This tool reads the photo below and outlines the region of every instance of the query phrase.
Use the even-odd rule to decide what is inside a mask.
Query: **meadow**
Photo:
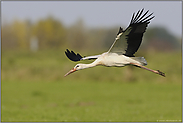
[[[16,122],[25,121],[47,121],[51,122],[68,121],[126,121],[126,122],[133,121],[158,121],[169,122],[173,121],[180,122],[182,121],[182,77],[181,52],[147,52],[144,57],[145,57],[148,63],[147,67],[154,69],[158,69],[166,73],[166,78],[142,69],[130,66],[121,68],[97,66],[97,67],[79,71],[66,77],[62,76],[74,67],[76,63],[69,61],[64,54],[64,50],[56,50],[58,51],[51,50],[34,52],[22,51],[2,51],[2,60],[1,103],[1,122],[18,121]],[[84,61],[84,63],[88,63],[92,61]]]

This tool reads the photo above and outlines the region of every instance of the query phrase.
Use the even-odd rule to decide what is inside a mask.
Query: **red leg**
[[[144,69],[152,72],[160,75],[165,77],[165,73],[162,72],[158,70],[157,71],[155,70],[150,69],[146,67],[139,64],[133,63],[129,63],[131,64]]]

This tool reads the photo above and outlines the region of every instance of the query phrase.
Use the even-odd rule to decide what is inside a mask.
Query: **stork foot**
[[[159,75],[161,75],[165,77],[165,73],[164,73],[159,70],[157,70]]]

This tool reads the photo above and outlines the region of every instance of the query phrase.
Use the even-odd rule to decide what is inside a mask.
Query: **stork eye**
[[[76,68],[80,66],[78,65],[77,65]]]

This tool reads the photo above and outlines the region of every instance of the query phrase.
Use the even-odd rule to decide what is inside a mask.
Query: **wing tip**
[[[83,58],[79,53],[75,54],[73,51],[69,51],[67,48],[65,52],[65,53],[68,58],[72,61],[77,62],[75,61],[79,61]]]
[[[142,10],[137,10],[139,11],[135,14],[134,12],[133,15],[134,16],[132,16],[130,24],[141,23],[150,23],[148,22],[156,16],[152,16],[154,17],[150,16],[154,14],[154,12],[150,14],[147,16],[146,15],[149,11],[148,9],[142,16],[142,14],[144,10],[144,8],[140,9]]]

